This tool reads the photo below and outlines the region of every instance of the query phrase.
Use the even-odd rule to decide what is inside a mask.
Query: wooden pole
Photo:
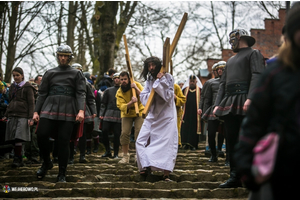
[[[160,72],[169,72],[173,73],[173,69],[171,68],[169,71],[169,65],[171,61],[172,54],[173,54],[178,42],[185,25],[187,20],[188,14],[186,13],[184,13],[183,17],[179,26],[176,33],[171,45],[170,44],[170,40],[171,39],[167,38],[164,44],[163,59],[163,64],[162,68]],[[154,89],[152,89],[147,102],[143,111],[142,116],[144,118],[146,117],[152,104],[155,93]],[[171,62],[171,66],[172,68],[172,64]]]
[[[123,35],[123,38],[125,46],[125,52],[126,50],[125,57],[127,65],[130,78],[131,83],[134,83],[134,79],[133,76],[131,63],[130,59],[129,54],[127,43],[126,35]],[[136,115],[139,116],[139,111],[138,104],[136,101],[134,104]],[[135,88],[132,88],[132,93],[133,97],[137,97]]]
[[[163,51],[163,66],[162,66],[160,71],[161,73],[166,72],[167,72],[169,64],[169,58],[170,42],[170,38],[167,38],[164,44]],[[152,105],[155,93],[155,91],[156,90],[152,89],[148,98],[148,100],[146,104],[143,112],[142,115],[143,118],[147,118],[146,117],[149,111],[150,106]]]

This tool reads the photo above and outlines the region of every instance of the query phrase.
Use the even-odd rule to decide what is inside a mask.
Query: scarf
[[[23,84],[27,83],[25,81],[21,81],[20,83],[13,82],[13,84],[14,86],[12,91],[10,91],[12,95],[11,94],[13,100],[14,96],[15,97],[17,90],[21,88],[23,86],[25,85]]]

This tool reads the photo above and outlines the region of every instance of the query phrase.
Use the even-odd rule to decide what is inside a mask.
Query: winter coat
[[[294,181],[300,179],[300,127],[300,91],[299,87],[300,83],[300,69],[292,70],[284,66],[277,61],[269,66],[263,74],[259,81],[246,115],[241,127],[239,142],[236,147],[235,160],[238,174],[240,174],[247,187],[252,190],[256,190],[260,187],[255,183],[251,170],[253,155],[252,151],[257,141],[270,132],[277,132],[281,137],[274,170],[272,178],[270,180],[272,186],[275,199],[294,199],[288,197],[294,197],[298,195],[298,186]]]
[[[6,111],[5,116],[9,118],[10,117],[17,117],[31,119],[33,118],[33,114],[35,105],[35,101],[34,94],[36,93],[36,89],[28,82],[27,81],[24,85],[17,90],[14,96],[12,96],[16,85],[12,83],[9,89],[10,93],[9,94],[9,104]]]

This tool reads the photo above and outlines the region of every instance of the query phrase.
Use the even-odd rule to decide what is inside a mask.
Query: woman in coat
[[[15,145],[14,152],[14,159],[11,167],[19,167],[23,166],[22,154],[22,142],[31,140],[30,135],[30,126],[33,125],[33,115],[35,99],[34,100],[34,95],[36,91],[34,87],[28,82],[24,82],[24,74],[22,68],[17,67],[12,70],[14,80],[9,89],[9,103],[4,117],[8,119],[7,122],[5,138],[6,141],[10,141]]]
[[[285,44],[281,48],[279,52],[278,60],[271,64],[263,74],[257,87],[254,96],[242,125],[240,135],[240,140],[236,148],[235,160],[237,165],[237,171],[241,176],[246,187],[252,191],[249,199],[294,199],[298,194],[298,185],[296,181],[300,179],[300,144],[300,70],[300,4],[298,1],[289,11],[286,20],[287,39]],[[260,182],[252,167],[253,155],[252,151],[256,144],[261,138],[271,132],[276,132],[279,136],[279,147],[276,156],[276,163],[271,178],[264,182]]]

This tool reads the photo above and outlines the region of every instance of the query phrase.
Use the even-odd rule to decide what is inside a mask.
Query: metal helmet
[[[232,50],[235,52],[239,51],[237,50],[239,42],[237,36],[246,40],[249,47],[253,46],[255,43],[255,39],[253,37],[249,36],[248,32],[246,30],[242,29],[234,29],[231,33],[230,31],[229,37],[229,39],[230,37],[229,42],[232,47]]]
[[[214,70],[218,70],[220,68],[224,69],[226,65],[226,62],[224,61],[219,61],[217,64],[216,69]]]
[[[112,78],[112,79],[119,78],[120,74],[121,73],[114,73],[113,77]]]
[[[212,70],[215,71],[218,64],[219,63],[215,63],[212,67]]]
[[[78,63],[74,63],[74,65],[73,63],[71,67],[77,69],[78,69],[82,71],[83,70],[82,65],[81,65]]]
[[[73,53],[71,47],[67,45],[62,45],[58,47],[56,52],[57,56],[57,60],[58,58],[58,56],[61,55],[65,55],[69,56],[68,62],[70,62],[73,57]]]

